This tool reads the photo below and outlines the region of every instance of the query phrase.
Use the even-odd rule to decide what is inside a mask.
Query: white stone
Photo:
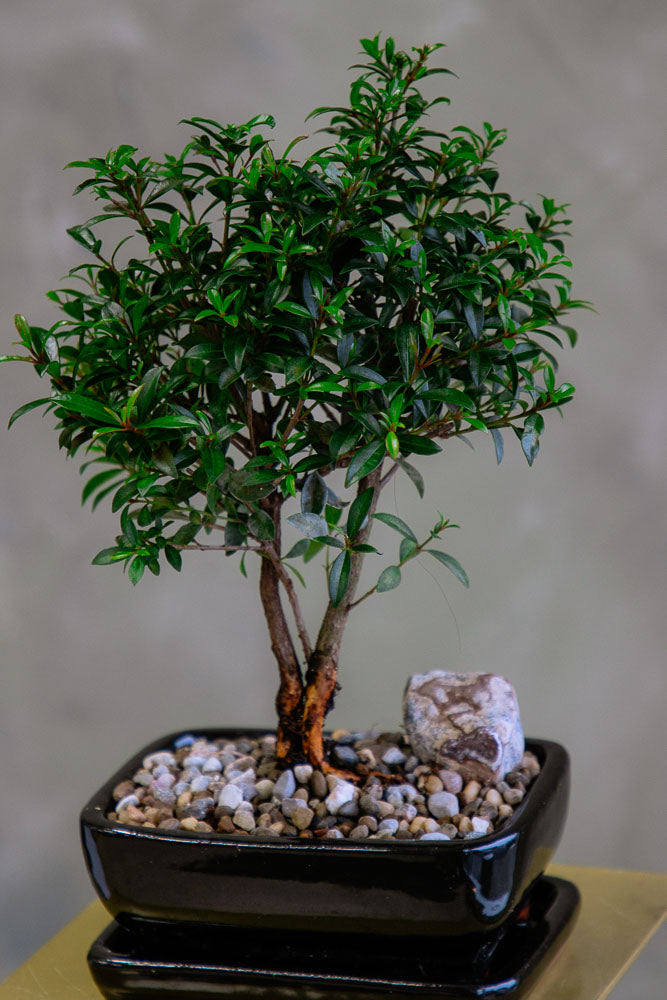
[[[404,696],[404,725],[413,750],[424,763],[431,763],[459,773],[466,779],[478,779],[483,782],[495,782],[520,763],[524,750],[524,740],[516,694],[507,680],[497,675],[482,673],[460,674],[437,670],[426,674],[414,675],[409,679]]]
[[[428,797],[427,807],[432,816],[436,818],[450,818],[456,815],[460,812],[459,802],[456,796],[446,791],[442,791],[433,794]]]
[[[335,815],[340,809],[340,808],[348,803],[353,802],[357,795],[357,789],[353,784],[342,779],[330,775],[329,777],[331,791],[324,801],[327,809],[331,815]]]
[[[243,793],[241,788],[237,785],[231,784],[226,784],[220,791],[218,797],[218,805],[229,810],[230,815],[238,808],[243,800]]]
[[[311,777],[313,772],[313,767],[309,764],[299,764],[294,767],[294,774],[297,781],[301,784],[307,783]]]

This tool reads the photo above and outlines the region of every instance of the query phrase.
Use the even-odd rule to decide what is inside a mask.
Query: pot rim
[[[255,737],[274,733],[273,728],[236,727],[207,727],[179,730],[153,741],[130,758],[102,785],[81,810],[80,821],[82,828],[93,828],[101,835],[126,836],[141,840],[234,848],[241,850],[304,851],[320,850],[357,852],[438,854],[442,851],[449,851],[478,849],[482,851],[517,837],[522,829],[538,814],[556,779],[568,762],[569,756],[564,747],[555,741],[525,737],[525,747],[537,756],[541,766],[540,772],[530,785],[523,801],[499,829],[481,836],[452,840],[432,841],[321,839],[292,837],[268,837],[258,834],[252,835],[162,830],[131,825],[108,819],[106,815],[114,787],[136,771],[148,754],[168,749],[186,733],[195,737],[218,738]]]

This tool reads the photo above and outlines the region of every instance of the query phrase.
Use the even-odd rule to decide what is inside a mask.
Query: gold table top
[[[562,865],[552,865],[548,873],[573,881],[582,894],[582,909],[571,935],[561,950],[545,968],[525,1000],[604,1000],[638,956],[667,914],[667,874]],[[100,995],[88,971],[86,957],[90,944],[109,922],[110,917],[99,901],[94,901],[0,985],[0,1000],[99,1000]]]

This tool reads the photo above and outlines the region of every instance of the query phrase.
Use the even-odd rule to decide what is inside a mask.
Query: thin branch
[[[293,583],[281,561],[274,556],[270,551],[265,550],[266,556],[271,559],[281,582],[286,592],[291,607],[300,641],[303,649],[306,661],[308,661],[312,653],[312,649],[309,636],[307,631]]]
[[[193,543],[172,546],[175,548],[181,550],[216,551],[234,552],[239,551],[248,552],[246,551],[262,553],[263,549],[258,546],[236,545],[205,545],[195,542],[191,542]]]
[[[395,462],[393,466],[389,470],[381,479],[379,485],[379,490],[383,489],[393,477],[397,471],[399,467],[399,463]]]

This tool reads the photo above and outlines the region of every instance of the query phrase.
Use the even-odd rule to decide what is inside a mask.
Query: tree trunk
[[[351,553],[351,560],[348,587],[344,600],[336,608],[329,602],[318,636],[315,648],[309,660],[300,710],[301,717],[300,726],[303,756],[315,767],[328,771],[329,766],[325,758],[323,742],[323,725],[327,714],[333,706],[334,697],[338,688],[337,677],[340,646],[358,584],[364,557],[363,553]],[[373,485],[374,493],[366,524],[354,540],[358,544],[366,543],[372,526],[372,517],[377,506],[381,473],[379,468],[359,481],[358,494]]]
[[[334,697],[338,688],[337,675],[340,646],[358,584],[363,562],[363,553],[351,553],[349,582],[344,600],[336,607],[329,601],[320,629],[316,645],[309,658],[304,682],[280,598],[280,578],[274,562],[267,556],[263,558],[260,576],[260,594],[271,638],[271,647],[278,663],[280,675],[280,685],[276,700],[278,717],[277,756],[282,763],[307,759],[314,767],[329,770],[324,751],[323,727],[326,716],[333,706]],[[372,485],[375,491],[366,524],[353,541],[358,544],[366,542],[370,532],[379,494],[380,469],[359,481],[358,494]],[[276,495],[261,501],[261,507],[273,518],[275,533],[270,548],[275,559],[280,559],[280,509],[283,501]]]
[[[301,753],[301,743],[299,711],[304,689],[301,671],[280,598],[280,582],[278,573],[272,560],[267,556],[262,559],[260,574],[260,595],[269,631],[272,650],[279,666],[280,684],[275,703],[278,717],[277,742],[277,757],[284,761]],[[262,508],[272,517],[275,530],[273,541],[269,545],[275,558],[279,559],[281,550],[280,523],[281,499],[276,496],[261,502]]]

